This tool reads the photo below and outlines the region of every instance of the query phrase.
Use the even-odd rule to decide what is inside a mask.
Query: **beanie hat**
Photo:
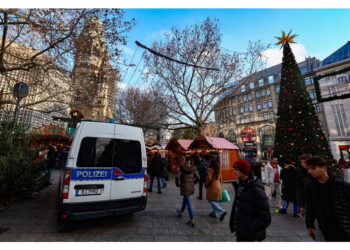
[[[251,171],[251,166],[249,162],[245,160],[239,160],[235,162],[233,167],[238,170],[243,174],[249,176]]]

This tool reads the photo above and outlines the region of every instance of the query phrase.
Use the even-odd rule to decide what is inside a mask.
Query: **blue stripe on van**
[[[144,178],[145,168],[142,168],[142,170],[140,173],[126,174],[122,172],[119,168],[108,169],[104,168],[72,168],[71,176],[71,180],[110,180],[116,177],[122,176],[123,177],[127,179],[132,178]],[[114,173],[114,169],[119,169],[117,170],[123,174],[121,174],[115,175]]]
[[[119,174],[117,175],[113,174],[113,177],[113,178],[121,176],[121,177],[128,178],[144,178],[145,168],[142,168],[141,172],[140,173],[126,174],[118,168],[114,168],[113,171],[113,173],[115,169],[119,171],[119,172],[123,174]]]

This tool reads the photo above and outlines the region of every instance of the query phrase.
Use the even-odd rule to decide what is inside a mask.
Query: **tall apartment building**
[[[18,82],[25,82],[29,87],[29,95],[22,100],[18,121],[25,124],[29,127],[33,128],[48,124],[56,125],[63,128],[67,125],[64,122],[52,119],[54,116],[59,117],[68,117],[68,112],[69,106],[66,104],[70,102],[70,95],[68,94],[70,86],[70,78],[54,65],[50,63],[50,68],[44,70],[40,67],[35,67],[29,70],[15,70],[0,74],[0,100],[3,102],[0,105],[0,121],[13,119],[15,105],[7,103],[9,101],[15,102],[12,92],[13,86]],[[14,42],[8,50],[6,50],[4,57],[5,63],[11,66],[23,63],[24,60],[37,52],[29,47]],[[46,63],[51,59],[43,55],[35,60],[40,60]]]
[[[242,83],[239,83],[239,88],[233,92],[228,89],[220,98],[214,107],[215,119],[219,126],[218,136],[224,137],[241,148],[241,157],[247,157],[248,155],[255,156],[259,159],[267,159],[271,157],[274,145],[277,108],[278,104],[278,96],[280,89],[279,83],[280,83],[281,70],[282,64],[280,64],[255,73],[247,78],[242,79]],[[314,100],[314,106],[317,113],[323,129],[326,130],[322,108],[317,102],[313,78],[315,74],[315,68],[319,66],[320,61],[314,57],[309,58],[298,64],[311,98]]]
[[[333,156],[336,160],[342,157],[347,161],[350,162],[350,40],[345,45],[340,48],[323,60],[320,67],[316,70],[315,85],[319,95],[318,98],[323,108],[327,127],[328,138]]]
[[[103,24],[96,18],[95,18],[86,22],[83,32],[77,41],[77,52],[76,52],[74,69],[72,75],[73,87],[76,91],[70,113],[88,120],[107,121],[110,119],[114,119],[116,110],[116,83],[118,75],[118,71],[111,66],[109,62],[109,58],[106,45],[103,36]]]

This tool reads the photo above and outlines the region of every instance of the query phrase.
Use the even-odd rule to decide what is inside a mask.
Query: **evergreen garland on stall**
[[[312,101],[306,88],[304,81],[297,63],[290,47],[290,43],[294,43],[293,39],[297,35],[286,35],[283,31],[282,37],[278,37],[279,41],[277,45],[281,44],[283,51],[282,67],[279,98],[278,103],[278,108],[274,149],[274,156],[278,158],[279,162],[282,166],[289,160],[296,162],[301,154],[309,153],[315,156],[319,156],[325,159],[329,165],[334,163],[328,142],[320,126],[320,123],[313,106]]]

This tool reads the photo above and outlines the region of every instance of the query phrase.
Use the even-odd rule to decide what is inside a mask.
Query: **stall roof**
[[[49,124],[51,125],[44,125],[40,127],[32,129],[28,134],[30,136],[34,136],[32,135],[43,137],[60,137],[69,139],[70,137],[70,136],[65,130],[65,129],[55,125]]]
[[[214,137],[207,137],[199,136],[192,142],[188,149],[201,148],[204,146],[203,143],[199,143],[200,141],[205,142],[206,146],[209,146],[210,148],[219,149],[239,149],[238,147],[224,138]]]
[[[188,149],[190,145],[193,141],[194,140],[179,139],[178,142],[181,146],[183,148],[186,150]]]
[[[188,150],[188,148],[193,141],[193,140],[180,139],[172,138],[169,142],[167,146],[166,147],[167,150],[178,150],[179,146],[180,147],[184,150]]]

